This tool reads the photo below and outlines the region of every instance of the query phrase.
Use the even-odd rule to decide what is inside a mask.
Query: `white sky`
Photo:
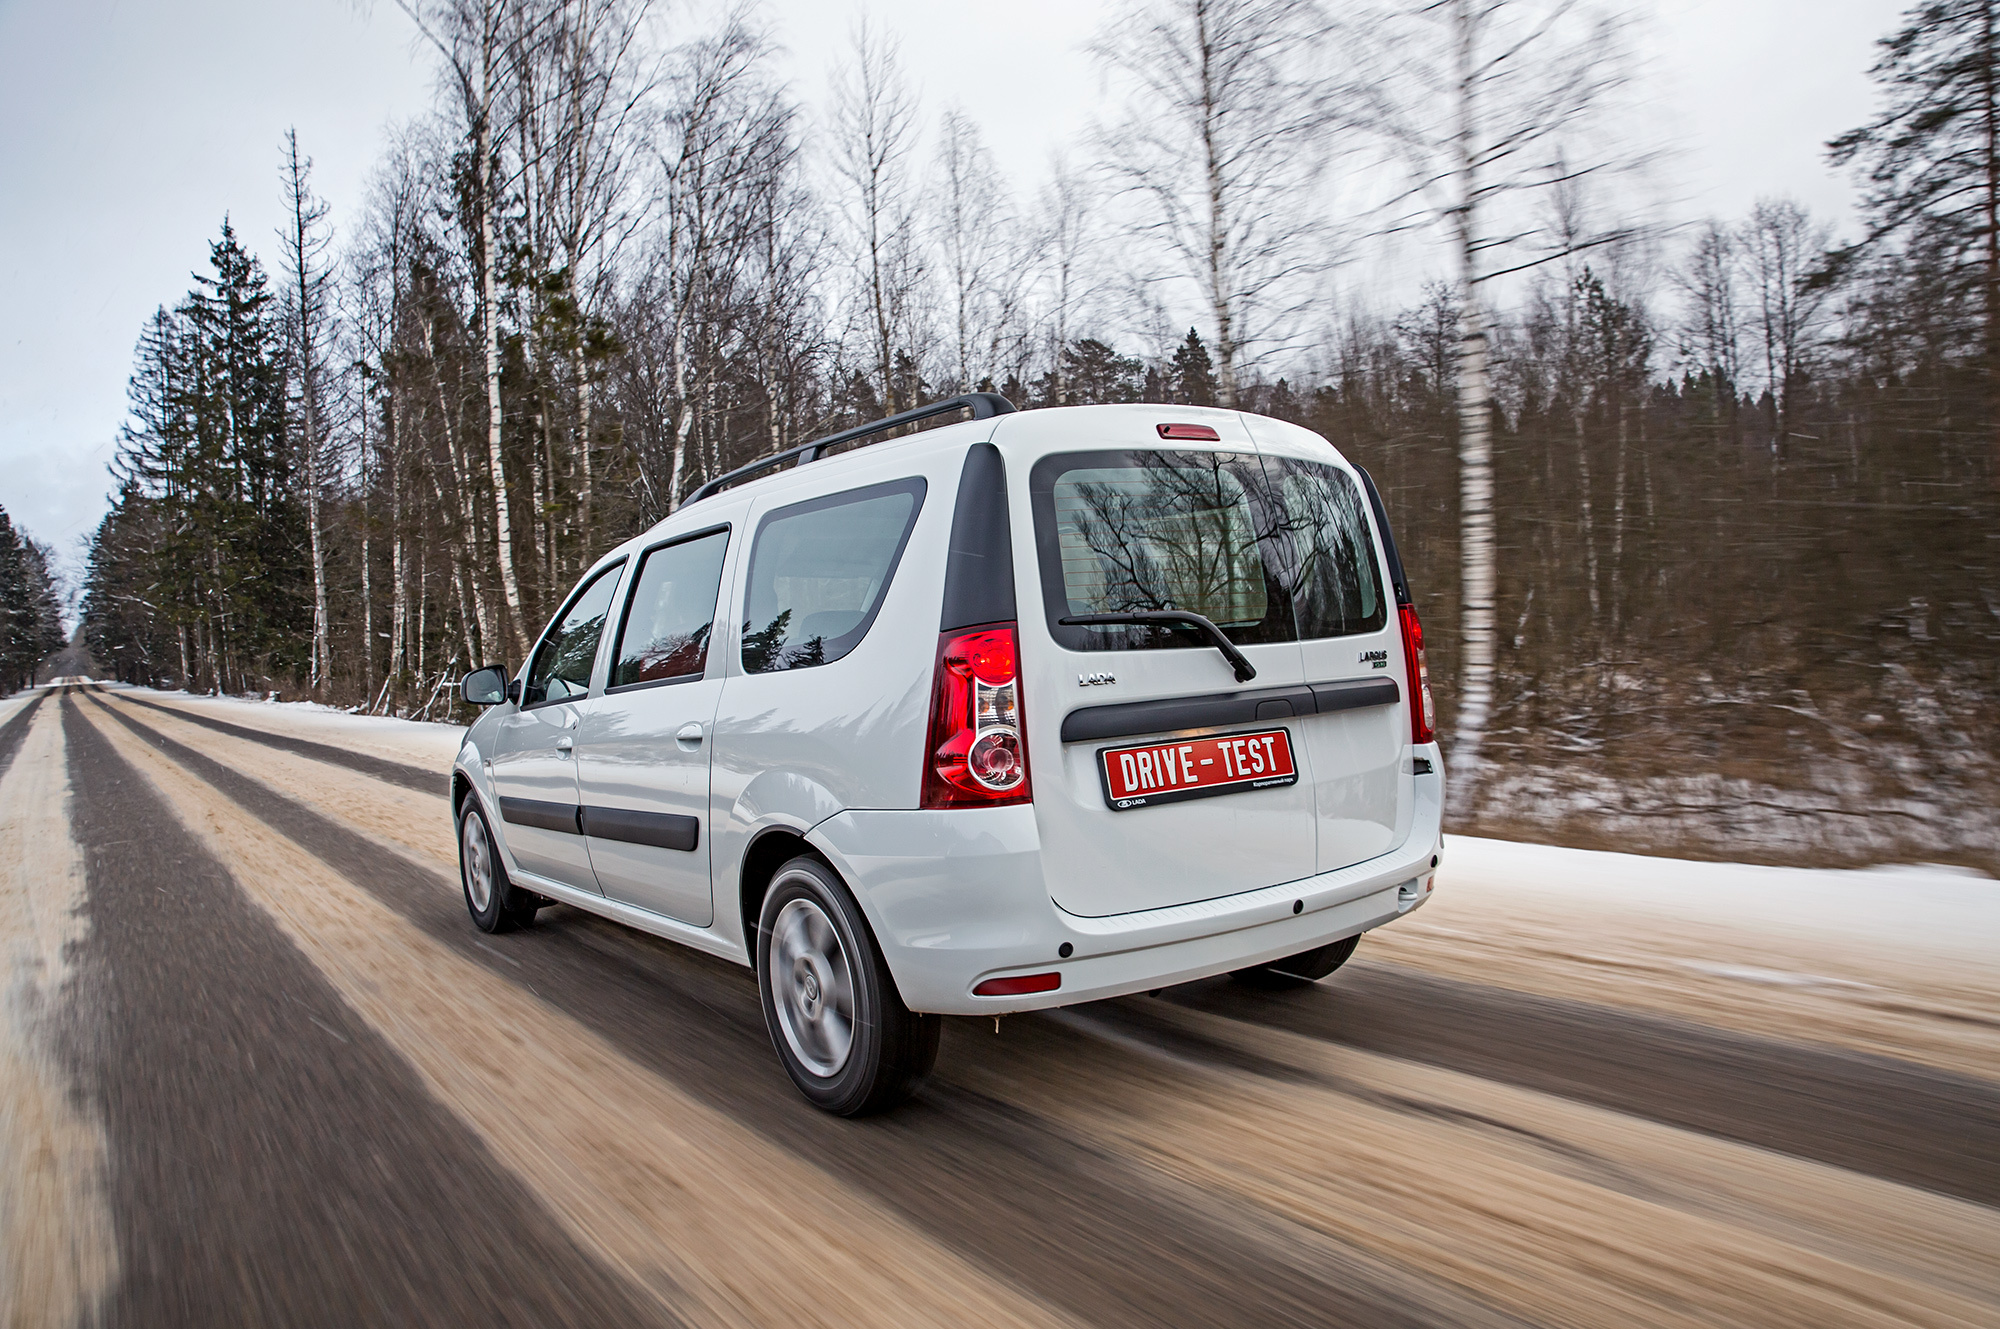
[[[429,62],[388,0],[0,0],[0,505],[74,569],[104,507],[133,345],[148,313],[185,295],[226,212],[251,249],[274,258],[280,137],[295,125],[338,225],[353,216],[387,124],[420,111],[430,100]],[[1636,94],[1675,152],[1654,175],[1671,217],[1739,216],[1758,195],[1792,193],[1820,214],[1848,220],[1849,183],[1825,168],[1822,143],[1870,115],[1872,43],[1897,23],[1897,0],[1658,0],[1638,30],[1645,66]],[[1080,48],[1103,18],[1103,0],[1033,0],[947,5],[921,0],[875,0],[872,21],[901,37],[905,64],[931,115],[954,101],[981,125],[1003,169],[1031,192],[1055,148],[1076,141],[1100,106],[1101,82]],[[853,0],[767,0],[766,10],[801,94],[813,102],[862,7]]]

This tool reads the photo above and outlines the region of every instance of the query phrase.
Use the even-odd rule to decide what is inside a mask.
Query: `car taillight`
[[[1435,708],[1429,683],[1421,623],[1413,605],[1405,603],[1398,605],[1404,650],[1409,676],[1410,705],[1413,743],[1426,744],[1435,740]]]
[[[1013,623],[942,634],[938,648],[921,801],[925,809],[1026,803],[1031,797],[1019,690],[1017,637]]]

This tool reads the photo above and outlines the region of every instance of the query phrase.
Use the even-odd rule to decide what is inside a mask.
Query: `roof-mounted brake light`
[[[1220,441],[1220,435],[1214,428],[1204,425],[1180,423],[1161,423],[1156,426],[1157,432],[1161,439],[1195,441]]]

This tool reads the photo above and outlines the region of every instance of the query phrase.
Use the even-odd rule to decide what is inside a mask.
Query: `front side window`
[[[642,560],[614,656],[611,688],[700,677],[705,671],[729,531],[719,530],[646,552]]]
[[[1071,650],[1181,648],[1200,640],[1185,629],[1142,626],[1062,625],[1062,617],[1139,611],[1182,610],[1207,616],[1239,644],[1294,640],[1282,561],[1271,541],[1260,460],[1252,454],[1135,451],[1062,454],[1041,459],[1030,475],[1051,631]]]
[[[586,581],[539,644],[531,663],[523,693],[522,706],[574,699],[587,694],[591,672],[622,564],[615,564]]]
[[[742,650],[743,667],[747,673],[774,672],[828,664],[850,653],[866,635],[897,567],[925,493],[925,481],[915,477],[774,509],[760,524],[749,556]]]

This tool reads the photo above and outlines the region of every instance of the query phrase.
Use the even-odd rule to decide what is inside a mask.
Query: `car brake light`
[[[1220,441],[1220,435],[1214,428],[1205,425],[1176,423],[1161,423],[1156,426],[1157,433],[1162,439],[1173,440],[1208,441]]]
[[[1428,675],[1421,623],[1413,605],[1405,603],[1398,605],[1404,650],[1408,670],[1411,707],[1412,739],[1415,744],[1427,744],[1435,740],[1435,710]]]
[[[942,634],[937,655],[921,800],[923,808],[1005,805],[1031,801],[1031,795],[1019,690],[1017,636],[1013,623]]]

